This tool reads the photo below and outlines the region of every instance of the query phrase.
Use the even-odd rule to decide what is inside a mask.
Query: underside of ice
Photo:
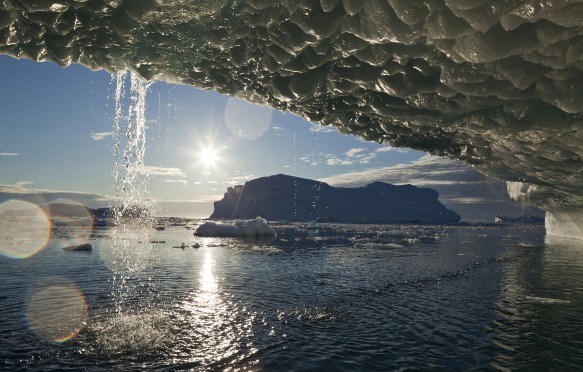
[[[438,193],[432,189],[408,185],[396,186],[381,182],[375,182],[364,187],[348,188],[334,187],[322,182],[279,174],[248,181],[242,186],[228,189],[221,200],[214,203],[214,211],[210,219],[244,219],[259,215],[271,221],[316,221],[354,223],[387,223],[402,222],[425,223],[441,223],[456,222],[460,220],[460,216],[447,208],[438,201]],[[307,227],[314,228],[317,224],[310,222]]]
[[[537,185],[538,192],[549,197],[544,203],[547,210],[560,211],[565,204],[583,213],[583,21],[583,2],[579,0],[371,0],[196,0],[0,0],[0,53],[41,61],[49,60],[65,65],[76,63],[107,71],[134,70],[148,80],[166,80],[211,89],[303,116],[309,120],[335,126],[342,133],[355,134],[367,140],[389,143],[394,146],[413,148],[466,161],[484,173],[499,178]]]

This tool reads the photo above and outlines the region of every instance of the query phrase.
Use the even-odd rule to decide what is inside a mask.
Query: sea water
[[[86,233],[64,223],[53,224],[51,238],[45,248],[29,258],[0,257],[0,369],[21,370],[105,370],[156,369],[303,371],[309,370],[480,369],[546,369],[571,370],[583,366],[583,285],[583,249],[582,242],[546,239],[541,225],[480,226],[358,225],[324,224],[313,230],[300,223],[272,223],[279,236],[273,239],[200,238],[192,235],[200,220],[164,219],[135,241],[129,241],[142,265],[129,265],[134,271],[126,284],[131,288],[120,307],[114,278],[131,257],[112,255],[112,226],[97,227],[86,236],[95,249],[91,252],[65,252],[59,243],[63,238]],[[156,253],[140,254],[145,239]]]

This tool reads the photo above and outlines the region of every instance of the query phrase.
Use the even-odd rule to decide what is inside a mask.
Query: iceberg
[[[312,221],[355,223],[395,223],[399,222],[416,223],[447,223],[460,221],[460,216],[442,205],[438,200],[438,193],[432,189],[415,187],[410,185],[396,186],[381,182],[374,182],[364,187],[350,188],[333,187],[325,183],[286,175],[280,174],[248,181],[244,185],[229,188],[222,199],[214,203],[214,211],[209,219],[247,219],[259,215],[271,221],[296,221],[309,222],[308,227],[318,226]]]
[[[212,222],[206,222],[199,226],[195,231],[194,235],[206,237],[276,237],[276,232],[272,227],[268,225],[266,220],[260,217],[253,218],[255,219],[241,220],[235,220],[230,224],[224,224]]]
[[[70,0],[4,0],[0,2],[0,53],[20,58],[56,62],[64,66],[75,63],[112,72],[132,70],[149,81],[160,80],[210,89],[302,116],[308,120],[335,127],[341,133],[357,135],[366,140],[412,148],[465,161],[488,176],[537,186],[539,198],[531,200],[554,215],[566,216],[553,221],[572,221],[583,212],[583,15],[582,1],[549,0],[431,1],[424,0],[308,1],[274,0],[96,0],[92,1]]]

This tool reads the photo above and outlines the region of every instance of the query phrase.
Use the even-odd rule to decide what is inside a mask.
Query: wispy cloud
[[[14,184],[4,184],[0,185],[0,203],[13,199],[23,200],[40,205],[63,199],[77,202],[91,208],[103,207],[111,204],[111,199],[101,194],[59,190],[35,189],[24,187],[33,183],[29,181],[22,181]]]
[[[0,156],[4,156],[9,157],[19,156],[21,154],[17,153],[5,152],[0,152]]]
[[[330,166],[339,165],[350,165],[354,163],[354,160],[345,159],[341,159],[335,156],[331,156],[326,160],[327,165],[332,165]]]
[[[100,141],[112,136],[113,134],[113,132],[93,132],[89,135],[91,139],[96,141]]]
[[[331,166],[340,165],[347,166],[345,165],[360,164],[368,164],[377,157],[376,151],[370,152],[365,148],[353,148],[345,152],[342,157],[334,154],[330,154],[326,155],[327,158],[326,163]]]
[[[171,179],[167,179],[163,182],[177,184],[187,185],[188,183],[188,181],[184,180],[177,180]]]
[[[404,148],[397,148],[390,146],[387,145],[385,146],[380,147],[374,150],[376,151],[374,152],[381,153],[396,152],[403,153],[407,153],[411,150]]]
[[[14,186],[23,188],[29,185],[31,185],[34,183],[31,181],[24,180],[15,183]]]
[[[303,162],[304,162],[313,166],[316,166],[320,164],[320,162],[312,157],[313,156],[303,156],[298,159]]]
[[[216,194],[214,195],[202,195],[193,200],[194,202],[203,203],[211,203],[222,199],[224,195],[222,194]]]
[[[354,148],[345,152],[345,155],[348,157],[356,157],[363,152],[366,151],[366,148]]]
[[[327,133],[336,132],[336,128],[335,130],[334,127],[330,126],[324,126],[316,124],[315,124],[310,127],[310,132],[315,133]]]
[[[178,168],[169,167],[145,166],[138,171],[142,174],[153,176],[179,177],[186,177],[186,175],[183,171]]]
[[[381,181],[396,184],[412,184],[420,186],[427,185],[439,185],[482,182],[485,177],[471,168],[460,162],[455,162],[445,158],[441,158],[427,155],[411,163],[395,165],[396,166],[375,168],[363,171],[339,174],[322,180],[333,185],[338,186],[353,187],[360,186],[377,181]]]
[[[230,180],[225,183],[230,184],[240,184],[253,179],[258,177],[252,174],[247,174],[245,175],[235,176],[230,178]]]

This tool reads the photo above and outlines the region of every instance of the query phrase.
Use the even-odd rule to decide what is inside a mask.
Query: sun
[[[201,150],[198,155],[199,159],[200,162],[206,167],[210,167],[216,165],[216,164],[218,160],[218,154],[217,150],[209,147],[206,147]]]

